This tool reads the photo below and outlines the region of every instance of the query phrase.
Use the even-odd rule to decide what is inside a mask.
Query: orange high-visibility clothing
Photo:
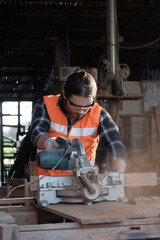
[[[49,131],[49,135],[52,137],[59,137],[59,136],[68,138],[72,141],[75,138],[79,138],[82,142],[85,149],[86,155],[89,160],[94,164],[95,157],[96,155],[96,151],[99,141],[98,130],[100,115],[102,108],[99,104],[95,103],[94,105],[87,113],[82,119],[73,124],[69,130],[68,132],[68,122],[67,118],[63,112],[61,110],[59,105],[57,105],[60,95],[51,95],[49,96],[44,96],[44,101],[46,105],[47,109],[51,122]],[[50,175],[68,175],[72,174],[71,172],[62,170],[55,170],[50,173]],[[37,165],[35,174],[38,175],[43,175],[47,173],[49,171],[39,168]]]

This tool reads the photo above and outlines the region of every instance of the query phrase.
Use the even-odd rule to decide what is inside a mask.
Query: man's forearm
[[[37,148],[41,149],[45,149],[44,143],[47,142],[45,141],[51,137],[47,135],[43,135],[39,137],[37,143]]]

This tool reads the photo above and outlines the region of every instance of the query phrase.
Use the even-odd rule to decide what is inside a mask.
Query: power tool
[[[57,137],[56,140],[59,145],[59,149],[51,151],[42,151],[38,153],[38,158],[37,162],[39,167],[45,169],[52,171],[57,169],[70,171],[73,175],[54,176],[40,175],[38,183],[38,191],[35,192],[35,197],[40,205],[45,206],[45,205],[54,204],[62,202],[75,203],[82,203],[90,205],[94,202],[103,201],[117,201],[119,198],[124,197],[124,177],[123,173],[115,172],[108,172],[105,174],[99,174],[99,169],[96,165],[92,165],[86,155],[84,147],[80,139],[76,138],[71,141],[69,139],[62,137]]]

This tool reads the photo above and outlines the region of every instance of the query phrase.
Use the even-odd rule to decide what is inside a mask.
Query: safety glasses
[[[85,105],[85,106],[74,104],[68,97],[68,100],[71,106],[74,107],[85,108],[89,108],[94,106],[94,100],[93,103],[89,105]]]

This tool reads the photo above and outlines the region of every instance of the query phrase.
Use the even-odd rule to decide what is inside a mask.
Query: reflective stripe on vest
[[[88,128],[72,128],[70,135],[71,136],[89,136],[95,134],[97,130],[97,127],[92,127]]]
[[[89,128],[72,128],[70,135],[71,136],[88,136],[92,135],[96,133],[97,129],[96,127],[91,127]],[[63,125],[55,123],[56,122],[52,122],[50,127],[51,127],[52,130],[56,132],[59,132],[65,135],[67,135],[67,127]]]
[[[63,125],[53,122],[51,122],[51,126],[50,126],[53,131],[63,133],[61,134],[67,135],[67,127]]]

